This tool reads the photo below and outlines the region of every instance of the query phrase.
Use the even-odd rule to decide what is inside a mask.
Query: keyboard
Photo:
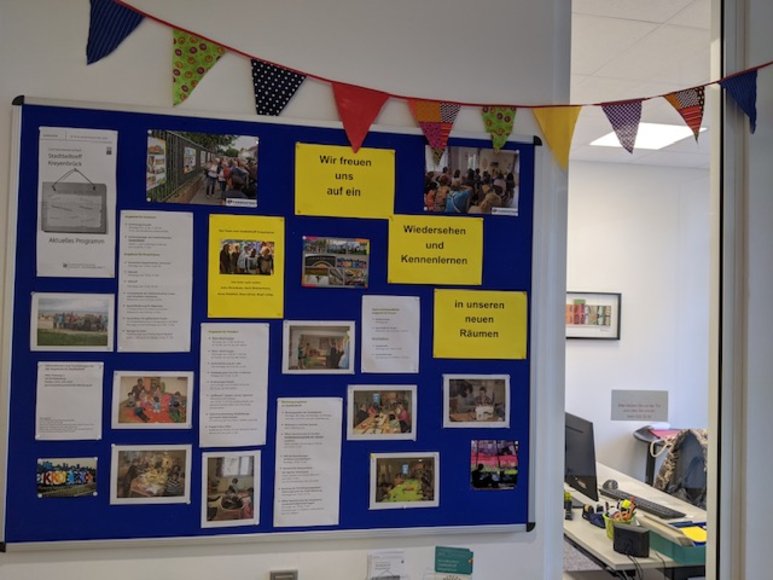
[[[673,519],[685,517],[687,515],[682,512],[626,492],[620,489],[612,489],[602,488],[598,491],[603,495],[618,500],[623,500],[628,499],[633,501],[638,509],[656,516],[662,519]]]

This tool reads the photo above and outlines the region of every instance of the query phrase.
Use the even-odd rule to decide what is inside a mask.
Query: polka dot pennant
[[[305,79],[305,75],[256,59],[251,59],[256,111],[258,115],[277,116],[281,113]]]
[[[675,92],[668,94],[664,97],[677,111],[694,134],[697,141],[704,112],[705,98],[705,87],[701,87],[693,88]]]
[[[642,100],[636,100],[621,103],[603,104],[602,108],[613,128],[621,144],[629,153],[633,152],[635,142],[641,117],[642,107]]]
[[[196,36],[173,28],[173,53],[172,57],[173,73],[173,104],[177,105],[183,102],[192,92],[204,76],[226,51],[224,47],[212,42],[206,41]]]
[[[436,163],[440,160],[446,148],[448,138],[460,108],[459,104],[413,99],[408,100],[409,107],[417,123],[422,130],[432,150]]]
[[[511,133],[512,133],[516,109],[511,107],[493,106],[485,106],[481,109],[485,130],[491,135],[494,148],[497,151],[504,146]]]

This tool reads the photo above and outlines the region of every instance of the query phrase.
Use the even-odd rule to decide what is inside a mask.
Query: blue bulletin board
[[[530,304],[536,139],[508,142],[503,150],[517,153],[517,215],[478,214],[483,229],[482,272],[480,285],[388,283],[389,219],[296,215],[296,144],[349,145],[340,125],[313,126],[266,118],[250,121],[107,108],[35,104],[20,98],[14,104],[20,123],[18,185],[9,222],[9,238],[15,239],[7,276],[12,312],[12,340],[5,353],[10,361],[10,376],[6,385],[8,430],[6,439],[4,546],[57,542],[138,539],[192,539],[226,535],[263,537],[287,533],[336,532],[372,534],[380,530],[427,532],[463,527],[469,531],[530,530],[531,411],[530,314],[524,322],[525,352],[519,359],[437,358],[433,355],[434,302],[436,290],[514,291],[523,294]],[[42,126],[116,130],[117,134],[116,220],[106,227],[118,229],[121,210],[191,212],[193,225],[193,286],[189,352],[61,352],[30,349],[32,293],[102,293],[119,296],[119,276],[102,278],[37,276],[35,257],[38,214],[39,130]],[[252,448],[260,451],[259,524],[222,528],[201,526],[203,452],[239,451],[245,448],[202,448],[199,439],[199,397],[193,397],[190,429],[112,429],[112,372],[121,369],[193,372],[193,392],[199,389],[201,323],[208,322],[261,322],[269,325],[268,396],[265,445]],[[342,423],[339,525],[279,528],[274,525],[275,444],[278,397],[331,397],[343,400],[343,423],[347,422],[347,388],[351,385],[416,385],[416,440],[350,440]],[[258,320],[208,318],[208,235],[211,215],[271,216],[284,218],[284,317]],[[148,136],[164,134],[192,132],[257,136],[257,208],[147,201]],[[104,363],[101,439],[95,440],[36,440],[36,384],[39,361],[94,361]],[[116,445],[190,445],[190,502],[180,503],[116,505],[110,501],[111,449]],[[420,301],[419,369],[413,374],[361,373],[362,298],[369,295],[418,297]],[[355,321],[354,374],[304,375],[283,373],[283,322],[324,320]],[[369,509],[371,453],[438,453],[437,506],[418,509]],[[509,405],[506,428],[445,428],[443,375],[501,375],[509,377]],[[368,287],[320,288],[303,286],[303,236],[367,239],[370,245]],[[427,152],[425,138],[419,132],[376,128],[369,133],[362,147],[394,151],[394,214],[426,217],[424,192]],[[95,496],[41,499],[35,484],[39,458],[97,457]],[[517,443],[517,473],[508,486],[475,489],[471,483],[472,441],[503,440]],[[183,172],[204,176],[206,153],[186,151]],[[474,150],[491,149],[491,141],[480,138],[450,138],[449,146]],[[444,213],[462,225],[473,216]],[[167,165],[165,178],[171,182],[175,168]]]

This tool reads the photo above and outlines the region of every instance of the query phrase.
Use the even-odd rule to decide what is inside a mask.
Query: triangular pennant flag
[[[495,106],[484,106],[482,109],[482,114],[485,130],[491,135],[494,148],[497,151],[503,147],[512,132],[516,109],[511,107]]]
[[[334,95],[339,115],[354,153],[358,151],[370,128],[389,96],[387,93],[343,83],[333,82]]]
[[[641,119],[642,105],[642,100],[635,100],[622,103],[618,103],[602,104],[602,108],[613,128],[621,144],[629,153],[633,153],[634,146],[639,125]]]
[[[536,108],[532,109],[535,118],[558,164],[564,169],[568,168],[570,147],[577,119],[581,110],[581,106]]]
[[[224,47],[183,31],[173,29],[173,104],[177,105],[183,102],[192,92],[204,76],[226,51]]]
[[[756,127],[757,69],[749,72],[720,81],[720,85],[725,89],[749,118],[751,133],[755,133]]]
[[[415,120],[423,132],[433,152],[433,156],[436,164],[440,161],[446,148],[448,138],[461,106],[458,104],[436,101],[409,99],[408,103]]]
[[[281,113],[305,79],[305,75],[256,59],[251,59],[256,111],[258,115],[277,116]]]
[[[92,64],[107,56],[115,50],[125,38],[129,36],[144,18],[141,14],[111,0],[91,0],[90,11],[90,20],[86,52],[87,58],[87,64]]]
[[[664,98],[673,106],[683,119],[689,128],[693,131],[696,140],[697,142],[704,112],[705,100],[705,87],[701,86],[700,87],[692,88],[674,92],[667,94]]]

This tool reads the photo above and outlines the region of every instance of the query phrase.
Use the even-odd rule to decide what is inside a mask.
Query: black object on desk
[[[634,495],[619,489],[615,480],[606,480],[600,490],[601,494],[617,500],[623,500],[628,499],[634,502],[637,508],[654,515],[662,519],[673,519],[685,517],[685,513],[679,511],[657,503]]]
[[[649,557],[650,543],[649,530],[627,524],[618,524],[616,521],[613,525],[613,548],[616,552],[630,556],[644,558]]]

